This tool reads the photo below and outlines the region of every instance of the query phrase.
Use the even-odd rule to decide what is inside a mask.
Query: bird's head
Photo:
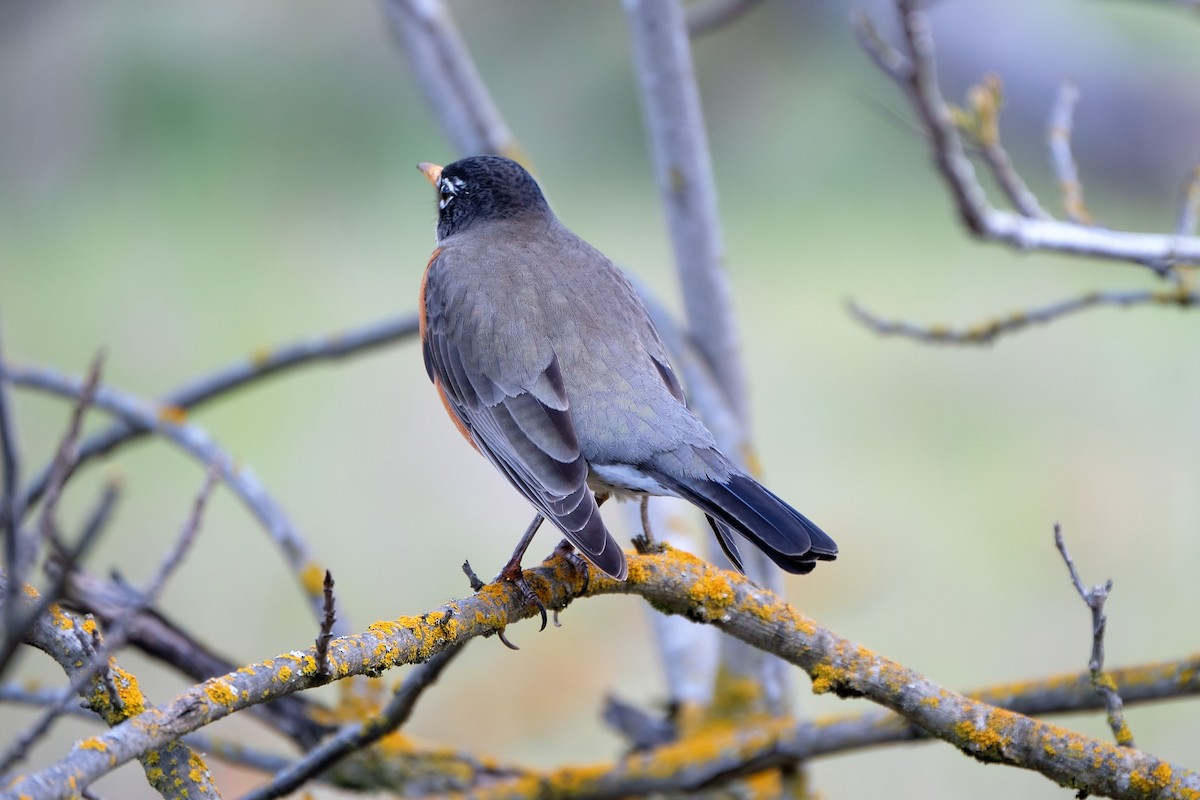
[[[549,213],[549,208],[538,185],[532,176],[516,162],[503,157],[490,155],[465,158],[443,167],[427,162],[417,166],[437,191],[439,212],[436,238],[440,241],[480,223],[530,214],[544,215]]]

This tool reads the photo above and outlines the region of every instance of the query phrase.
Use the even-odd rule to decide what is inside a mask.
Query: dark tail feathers
[[[744,571],[731,531],[736,531],[753,543],[783,570],[796,575],[811,572],[817,561],[835,560],[838,550],[836,543],[816,525],[777,496],[748,476],[736,473],[725,484],[713,480],[679,479],[658,472],[655,477],[705,513],[724,552],[739,571]]]

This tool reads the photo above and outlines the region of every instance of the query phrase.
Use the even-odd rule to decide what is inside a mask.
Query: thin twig
[[[1047,138],[1052,161],[1062,194],[1064,210],[1071,221],[1088,226],[1093,225],[1093,219],[1084,202],[1082,186],[1071,146],[1071,136],[1075,108],[1079,98],[1079,89],[1074,83],[1067,81],[1062,84],[1052,109],[1048,126]]]
[[[1064,316],[1095,307],[1130,307],[1148,305],[1176,306],[1188,309],[1200,305],[1200,290],[1189,290],[1182,284],[1177,288],[1162,290],[1113,291],[1097,291],[1060,301],[1041,307],[1012,312],[1008,315],[995,317],[967,327],[958,328],[937,324],[927,325],[901,320],[886,320],[851,300],[847,303],[848,310],[861,323],[880,335],[892,335],[934,343],[977,345],[990,344],[1000,336],[1037,324],[1044,324]]]
[[[166,394],[159,403],[164,415],[183,421],[186,412],[252,383],[285,371],[319,361],[334,361],[360,354],[414,335],[418,328],[417,314],[413,313],[374,322],[348,331],[320,336],[261,350],[208,374],[190,381]],[[110,452],[116,447],[156,431],[154,425],[144,426],[123,419],[85,440],[80,447],[75,466]],[[23,493],[21,502],[26,509],[35,504],[44,492],[49,481],[50,467],[46,467],[31,482]]]
[[[96,407],[116,416],[131,425],[152,430],[206,465],[219,464],[222,479],[266,530],[280,549],[306,597],[317,620],[323,619],[323,598],[318,586],[316,592],[306,582],[307,575],[316,567],[308,546],[282,508],[267,491],[249,467],[238,464],[224,452],[206,431],[182,418],[170,407],[154,408],[136,397],[106,386],[98,388],[95,398]],[[81,390],[79,381],[45,368],[5,363],[0,365],[4,376],[15,384],[70,398],[77,397]],[[343,632],[346,626],[343,618],[338,625],[338,633]]]
[[[24,576],[21,570],[20,526],[24,516],[20,486],[20,454],[13,421],[7,382],[0,378],[0,469],[3,473],[0,489],[0,536],[3,540],[4,565],[11,579],[20,583]],[[5,632],[12,631],[16,618],[12,608],[6,608],[3,619]],[[0,360],[4,359],[3,342],[0,339]]]
[[[119,485],[113,481],[108,481],[105,486],[100,497],[76,543],[70,548],[62,550],[49,558],[47,565],[54,564],[54,569],[49,586],[38,601],[23,619],[19,620],[15,628],[8,628],[9,633],[0,646],[0,674],[2,674],[31,627],[51,606],[62,598],[66,582],[95,542],[104,528],[118,497]]]
[[[1104,670],[1104,638],[1107,620],[1103,611],[1105,602],[1113,586],[1112,579],[1107,580],[1105,584],[1093,586],[1090,590],[1085,589],[1065,544],[1060,525],[1056,523],[1054,527],[1055,544],[1068,568],[1071,579],[1078,593],[1091,611],[1093,627],[1092,653],[1089,662],[1089,667],[1093,688],[1104,698],[1108,722],[1119,746],[1131,748],[1135,746],[1133,735],[1123,716],[1123,703],[1116,683]]]
[[[1015,209],[1024,217],[1048,219],[1050,215],[1042,208],[1036,197],[1017,172],[1006,149],[1002,146],[999,128],[999,120],[1003,102],[1003,87],[1000,77],[995,74],[988,74],[982,83],[972,88],[969,94],[971,113],[969,119],[971,123],[970,130],[994,178]]]
[[[346,757],[373,744],[402,726],[409,718],[418,700],[425,690],[434,684],[444,669],[464,648],[464,646],[451,647],[440,652],[412,671],[380,714],[363,723],[350,726],[329,739],[283,770],[279,771],[268,784],[245,795],[241,800],[268,800],[286,795],[333,766]]]
[[[138,599],[108,632],[104,643],[94,643],[91,662],[74,674],[68,688],[64,690],[58,704],[47,709],[34,723],[15,739],[13,744],[0,759],[0,773],[7,771],[16,761],[23,758],[29,747],[47,733],[54,721],[61,716],[68,702],[79,695],[84,685],[108,668],[109,657],[124,646],[134,621],[143,611],[155,603],[170,578],[182,562],[198,532],[205,508],[218,479],[219,467],[215,464],[209,469],[204,483],[174,545],[170,548]],[[115,688],[110,691],[110,696],[118,696]]]
[[[687,9],[687,32],[690,37],[695,38],[711,33],[736,21],[761,4],[762,0],[706,0],[705,2],[690,4]]]
[[[332,633],[336,619],[334,592],[334,582],[331,571],[326,569],[323,583],[324,614],[315,644],[318,669],[322,674],[328,674],[328,664],[327,659],[328,647],[333,635]]]
[[[908,86],[915,69],[911,60],[885,40],[879,33],[872,19],[863,11],[856,9],[851,12],[852,29],[860,45],[880,70],[904,88]]]
[[[14,557],[10,565],[10,579],[18,586],[24,586],[39,556],[41,541],[49,541],[61,548],[61,542],[57,534],[55,518],[59,499],[76,457],[76,448],[82,428],[83,418],[93,401],[98,387],[104,359],[100,351],[93,359],[74,403],[67,427],[56,450],[51,466],[45,502],[38,523],[36,535],[27,537],[21,534],[20,524],[15,518],[11,527],[11,539]],[[19,617],[19,604],[6,602],[4,610],[4,637],[0,645],[0,675],[5,668],[37,617],[28,614],[24,619]],[[52,595],[37,609],[39,614],[57,598]],[[76,552],[76,556],[90,541],[82,539]]]
[[[1195,167],[1181,194],[1179,211],[1176,228],[1176,233],[1181,236],[1187,236],[1194,235],[1200,222],[1200,166]]]
[[[460,156],[495,152],[524,162],[515,139],[488,91],[459,33],[448,8],[441,0],[383,0],[393,33],[426,100],[446,137]]]

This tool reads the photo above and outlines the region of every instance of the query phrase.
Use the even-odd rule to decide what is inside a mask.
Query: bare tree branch
[[[131,645],[198,682],[236,669],[238,665],[227,657],[216,654],[199,642],[189,633],[156,609],[149,608],[136,616],[129,615],[129,609],[139,602],[139,595],[133,588],[114,580],[105,580],[83,570],[75,570],[70,573],[66,588],[68,604],[92,614],[106,626],[114,626],[119,619],[131,619],[128,635]],[[294,741],[303,749],[311,748],[331,729],[316,721],[322,709],[297,694],[279,698],[267,704],[255,706],[247,710],[275,730]]]
[[[465,646],[465,642],[461,645],[443,650],[413,670],[380,714],[364,723],[350,726],[311,751],[302,758],[277,773],[270,783],[245,795],[241,800],[268,800],[286,795],[348,756],[366,748],[398,729],[409,719],[418,699],[428,687],[432,686],[444,669]]]
[[[1161,277],[1168,277],[1175,265],[1200,263],[1200,237],[1118,231],[1058,220],[1024,216],[990,207],[961,141],[952,114],[937,81],[934,43],[923,0],[897,0],[905,54],[884,43],[865,15],[857,14],[854,18],[857,35],[870,57],[906,92],[930,138],[935,164],[950,192],[964,225],[975,235],[987,241],[1000,242],[1022,250],[1036,249],[1137,264],[1150,268]]]
[[[445,4],[439,0],[385,0],[384,5],[392,30],[424,96],[446,138],[460,156],[492,153],[504,155],[519,161],[525,161],[515,139],[486,88]]]
[[[163,797],[220,798],[205,763],[199,755],[178,741],[165,739],[135,756],[141,761],[149,782]],[[27,636],[29,643],[54,658],[73,681],[94,663],[98,648],[103,646],[94,622],[52,606],[52,613],[39,618]],[[81,695],[85,703],[109,725],[119,727],[122,722],[146,712],[148,705],[134,676],[117,666],[114,660],[104,659],[100,673],[87,679],[87,690]],[[36,603],[37,597],[13,586],[4,574],[0,574],[0,596],[7,602],[15,600],[22,604]],[[87,752],[106,760],[105,746],[98,737],[90,737],[76,744],[73,752]],[[20,781],[20,776],[0,774],[0,798],[22,798],[22,792],[15,790],[14,783]],[[74,795],[86,786],[65,786],[64,795]]]
[[[690,4],[687,9],[687,31],[690,37],[697,38],[708,34],[733,23],[761,4],[762,0],[705,0],[705,2]]]
[[[1060,525],[1056,523],[1054,527],[1055,544],[1068,568],[1072,582],[1081,598],[1091,611],[1093,627],[1093,644],[1089,667],[1093,688],[1104,698],[1108,721],[1118,745],[1131,748],[1135,746],[1132,732],[1124,718],[1122,700],[1116,683],[1104,670],[1104,638],[1107,620],[1103,610],[1105,602],[1114,584],[1110,578],[1104,585],[1093,586],[1090,590],[1085,589],[1066,546]]]
[[[36,534],[28,537],[22,534],[19,520],[14,519],[11,528],[11,546],[14,557],[11,563],[13,578],[17,586],[24,586],[38,559],[42,541],[47,541],[60,550],[64,549],[57,532],[56,515],[58,502],[76,457],[76,447],[82,427],[83,417],[94,399],[103,363],[103,353],[98,353],[93,359],[73,405],[67,427],[56,450],[51,466],[46,499],[38,524]],[[0,646],[0,675],[7,666],[19,643],[23,641],[35,618],[32,613],[21,619],[18,603],[6,603],[4,609],[4,636]],[[77,557],[90,542],[84,538],[74,552]],[[52,602],[57,598],[50,596],[44,603]],[[45,609],[38,609],[39,614]]]
[[[1081,225],[1093,225],[1093,219],[1084,202],[1082,185],[1071,147],[1071,133],[1073,125],[1074,110],[1079,98],[1079,91],[1076,85],[1068,81],[1062,84],[1051,112],[1047,137],[1055,170],[1062,195],[1064,210],[1070,220]]]
[[[1181,194],[1180,206],[1176,229],[1176,233],[1181,236],[1194,235],[1200,222],[1200,165],[1194,168]]]
[[[680,614],[772,651],[811,675],[815,692],[865,697],[904,716],[911,723],[978,759],[1031,769],[1079,791],[1118,798],[1183,797],[1200,790],[1200,774],[1136,750],[1122,748],[958,694],[937,685],[916,672],[842,638],[741,576],[720,570],[684,553],[669,549],[655,556],[630,555],[630,579],[620,583],[592,571],[587,594],[640,594],[662,611]],[[327,682],[316,670],[315,650],[310,648],[250,666],[189,689],[171,701],[94,738],[105,750],[76,748],[62,762],[20,778],[6,790],[60,798],[152,748],[252,704]],[[452,602],[422,616],[377,623],[366,632],[332,641],[328,657],[337,677],[376,673],[400,664],[426,660],[473,637],[492,634],[534,613],[517,587],[498,582],[465,599]],[[625,791],[635,779],[640,791],[652,791],[664,781],[662,768],[670,755],[694,767],[697,751],[712,763],[712,749],[686,751],[680,741],[669,754],[631,755],[612,770],[555,770],[556,779],[572,781],[573,797],[609,797],[608,787],[619,782]],[[566,558],[557,557],[525,574],[548,607],[562,607],[571,601],[579,582]],[[780,756],[772,751],[766,765],[775,764]],[[740,742],[736,729],[725,734]]]
[[[691,341],[707,363],[736,425],[731,425],[722,439],[720,429],[714,430],[720,449],[759,472],[750,436],[749,402],[729,279],[725,266],[726,255],[717,208],[717,193],[684,14],[679,0],[624,0],[641,105],[657,182],[671,238]],[[790,696],[787,673],[779,661],[736,642],[721,641],[719,680],[760,687],[762,695],[748,699],[761,710],[786,711]],[[779,589],[782,577],[757,548],[744,559],[748,574],[764,585]],[[703,417],[706,408],[696,405]],[[713,556],[723,564],[723,556]]]
[[[77,669],[72,676],[69,687],[63,692],[60,702],[49,708],[15,741],[13,746],[0,758],[0,773],[8,770],[15,761],[23,757],[29,746],[47,733],[52,723],[62,715],[66,702],[82,692],[83,686],[109,670],[109,657],[124,646],[134,619],[153,604],[183,560],[198,532],[205,507],[215,485],[219,469],[214,465],[209,471],[204,484],[196,498],[191,512],[175,543],[168,551],[137,602],[108,632],[106,640],[102,645],[97,632],[91,660]],[[84,398],[95,391],[99,368],[94,366],[90,392]],[[51,509],[49,497],[45,509]]]
[[[688,327],[695,344],[706,359],[742,427],[743,441],[731,452],[740,454],[749,435],[749,416],[745,377],[728,275],[724,267],[726,255],[717,208],[717,194],[683,11],[678,0],[624,0],[640,97],[654,169],[672,241]]]
[[[88,522],[76,543],[70,548],[51,556],[46,565],[57,564],[57,569],[51,576],[51,583],[40,599],[29,611],[23,620],[18,620],[15,628],[7,628],[8,633],[0,646],[0,674],[3,674],[20,644],[24,642],[26,634],[35,621],[47,613],[51,605],[61,600],[68,577],[73,572],[99,536],[117,498],[117,485],[110,481],[104,488],[100,500],[90,516]],[[17,604],[5,604],[6,613]]]
[[[323,673],[328,673],[327,655],[329,643],[333,636],[333,629],[336,620],[334,590],[334,582],[331,571],[326,569],[323,584],[324,612],[318,635],[315,642],[318,670]]]
[[[1148,305],[1176,306],[1182,308],[1193,308],[1200,304],[1200,291],[1188,289],[1184,283],[1175,288],[1160,290],[1116,291],[1096,291],[1041,307],[1016,311],[1000,317],[994,317],[964,328],[957,328],[939,324],[924,325],[902,320],[886,320],[853,301],[848,302],[848,310],[860,322],[881,335],[894,335],[934,343],[980,345],[990,344],[1000,336],[1091,308],[1102,307],[1130,307]]]
[[[318,361],[338,360],[363,353],[414,335],[418,326],[416,312],[378,321],[347,331],[315,337],[271,348],[265,348],[207,375],[201,376],[166,394],[159,403],[165,414],[180,420],[185,417],[184,413],[254,382],[294,368]],[[139,426],[131,421],[119,421],[105,430],[86,439],[80,447],[75,466],[110,452],[117,447],[155,431],[154,427]],[[37,475],[22,496],[22,506],[27,508],[35,504],[44,492],[49,480],[50,466]]]
[[[994,178],[1015,209],[1023,216],[1044,219],[1050,217],[1027,186],[1016,170],[1006,149],[1002,146],[999,128],[999,119],[1003,101],[1002,81],[998,75],[988,74],[982,83],[972,88],[968,95],[970,102],[970,115],[964,112],[956,123],[959,128],[970,135],[980,150]]]
[[[4,566],[17,581],[23,580],[20,528],[24,514],[20,490],[20,457],[9,397],[7,382],[0,378],[0,468],[3,472],[3,479],[0,485],[0,536],[3,540]],[[17,620],[14,607],[6,609],[2,621],[5,635],[14,630]],[[0,339],[0,360],[4,359],[3,342]]]
[[[262,525],[285,556],[285,562],[292,570],[317,620],[323,619],[323,596],[320,579],[323,572],[316,564],[307,544],[281,507],[247,466],[238,464],[220,448],[207,432],[185,419],[172,407],[154,408],[137,398],[109,387],[100,387],[96,393],[94,405],[132,425],[153,431],[206,465],[219,464],[222,479]],[[68,398],[78,397],[82,389],[79,381],[45,368],[15,365],[7,362],[0,365],[3,376],[15,384]],[[345,620],[339,620],[337,632],[343,632]]]

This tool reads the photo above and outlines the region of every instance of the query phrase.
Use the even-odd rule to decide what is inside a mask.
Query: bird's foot
[[[661,546],[655,539],[652,531],[649,514],[649,496],[642,496],[640,502],[640,513],[642,529],[642,533],[631,540],[637,553],[645,555],[661,551]]]
[[[521,593],[525,601],[538,609],[541,620],[540,632],[544,630],[548,622],[548,617],[545,605],[535,592],[525,577],[519,559],[513,559],[505,566],[497,578],[512,583]],[[505,642],[507,644],[511,647],[511,643]]]
[[[552,552],[551,558],[560,557],[564,559],[576,573],[582,577],[582,583],[576,594],[581,596],[587,592],[590,584],[590,572],[587,560],[580,555],[568,540],[562,539]],[[552,613],[552,620],[555,627],[561,627],[558,617],[561,608],[553,608]]]

